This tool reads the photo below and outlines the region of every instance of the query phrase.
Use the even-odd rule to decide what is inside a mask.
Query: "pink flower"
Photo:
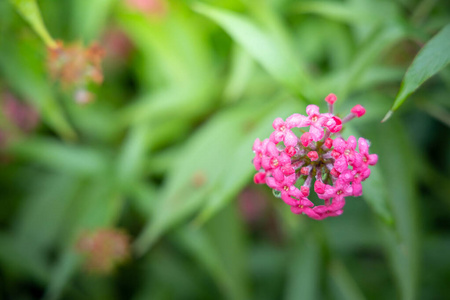
[[[330,130],[330,132],[334,133],[339,132],[342,128],[342,121],[339,117],[328,114],[322,114],[325,115],[330,115],[325,124],[324,125],[326,128]]]
[[[272,142],[268,142],[267,145],[266,150],[264,154],[265,154],[262,158],[262,167],[267,171],[276,169],[280,169],[283,165],[290,164],[291,160],[291,158],[284,152],[282,152],[278,150],[276,145]]]
[[[351,165],[356,167],[360,165],[362,161],[361,156],[355,151],[356,145],[356,139],[354,136],[350,136],[346,142],[340,138],[335,139],[333,143],[335,154],[337,153],[341,154],[337,157],[335,156],[336,160],[334,165],[335,169],[341,173],[345,171]]]
[[[265,184],[266,182],[265,177],[266,179],[266,173],[264,172],[259,172],[254,175],[254,183],[257,184]]]
[[[370,176],[369,166],[376,164],[379,157],[375,154],[369,154],[369,145],[366,139],[360,138],[357,145],[356,138],[352,135],[345,141],[339,133],[343,124],[358,116],[364,115],[365,110],[360,106],[354,107],[351,113],[342,120],[333,114],[333,105],[336,100],[335,94],[329,94],[325,100],[328,104],[329,113],[320,114],[318,106],[310,105],[306,108],[307,116],[293,114],[284,121],[278,117],[273,123],[274,132],[264,141],[256,140],[253,147],[255,154],[253,162],[258,172],[254,178],[255,183],[264,183],[279,193],[280,197],[291,209],[294,214],[303,214],[317,220],[338,216],[342,214],[345,203],[345,198],[349,196],[360,196],[362,192],[362,182]],[[312,184],[317,196],[324,201],[324,205],[315,205],[309,199]],[[299,139],[290,129],[310,126],[309,131],[303,133]],[[303,182],[301,186],[297,182],[300,178]],[[283,141],[284,145],[278,144]]]
[[[324,134],[324,130],[322,126],[327,122],[328,118],[320,113],[319,111],[319,107],[315,105],[308,105],[306,109],[306,111],[308,115],[308,119],[307,126],[311,126],[309,132],[311,135],[314,141],[318,141],[323,138]]]
[[[335,184],[334,186],[326,185],[324,193],[317,196],[322,199],[328,199],[332,198],[334,199],[338,199],[338,200],[348,196],[351,196],[353,191],[351,185],[348,183],[344,182],[340,180],[336,180]]]
[[[309,132],[305,132],[301,137],[301,142],[304,147],[308,147],[308,146],[313,140],[312,136]]]
[[[275,130],[271,135],[269,140],[277,145],[280,141],[284,141],[285,146],[296,146],[298,141],[298,139],[294,133],[290,130],[289,123],[285,122],[280,118],[276,118],[273,123],[273,127]]]
[[[364,164],[374,165],[376,164],[378,160],[378,156],[375,154],[369,154],[368,149],[369,151],[369,146],[366,139],[362,138],[359,138],[358,141],[358,145],[359,151],[362,156],[362,160]]]
[[[257,138],[254,143],[253,148],[254,154],[255,152],[255,158],[254,156],[253,163],[254,165],[256,170],[259,170],[261,167],[262,159],[267,147],[267,145],[269,141],[268,139],[265,139],[262,143],[259,138]]]

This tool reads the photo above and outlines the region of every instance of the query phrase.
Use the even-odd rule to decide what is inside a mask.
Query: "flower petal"
[[[324,135],[324,129],[321,127],[317,127],[311,124],[309,132],[311,135],[314,141],[318,141],[322,139]]]
[[[309,105],[306,107],[306,111],[308,115],[309,116],[316,115],[320,115],[319,108],[318,106],[314,105]]]
[[[290,130],[286,130],[286,133],[284,138],[284,142],[285,146],[296,146],[298,142],[298,139],[296,135]]]

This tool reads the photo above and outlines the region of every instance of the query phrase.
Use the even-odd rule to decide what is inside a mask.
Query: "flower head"
[[[116,266],[126,261],[130,255],[130,240],[128,235],[123,231],[116,229],[100,229],[95,231],[86,233],[81,236],[76,246],[78,251],[85,256],[86,260],[85,265],[86,269],[91,272],[105,274],[112,272]]]
[[[104,56],[104,51],[102,47],[96,43],[91,44],[89,47],[85,48],[79,42],[71,45],[64,45],[63,41],[58,41],[56,46],[48,48],[48,67],[51,77],[61,83],[63,87],[74,89],[74,97],[77,102],[84,103],[91,101],[93,97],[87,90],[87,86],[92,82],[98,84],[103,83],[103,75],[101,66],[101,62]]]
[[[338,216],[342,214],[345,203],[345,198],[349,196],[360,196],[362,192],[361,182],[370,176],[369,166],[375,165],[379,157],[375,154],[369,154],[369,142],[365,139],[351,136],[346,140],[340,134],[343,124],[356,117],[360,117],[365,114],[365,109],[360,105],[355,106],[347,116],[343,119],[333,114],[333,106],[337,98],[334,94],[330,94],[324,99],[328,103],[329,113],[320,113],[318,105],[307,105],[306,112],[307,116],[299,114],[293,114],[285,120],[278,118],[273,122],[274,131],[269,138],[263,141],[256,139],[253,148],[255,155],[253,162],[258,172],[254,178],[255,183],[266,184],[275,191],[285,203],[291,206],[291,211],[296,214],[304,214],[314,219],[320,220],[332,216]],[[320,199],[324,201],[324,205],[316,205],[308,199],[310,193],[311,185]],[[299,137],[295,136],[291,129],[296,128],[310,127]],[[297,187],[297,182],[301,179],[303,184]]]

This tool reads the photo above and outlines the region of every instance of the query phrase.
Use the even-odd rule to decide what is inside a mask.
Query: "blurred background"
[[[43,41],[30,24],[39,19],[30,0],[0,2],[0,299],[445,299],[450,291],[450,130],[450,70],[448,66],[421,86],[387,122],[379,123],[394,102],[406,70],[425,43],[450,21],[450,2],[433,0],[337,1],[251,0],[182,1],[150,0],[37,0],[45,27],[61,48],[57,51],[50,37]],[[365,116],[344,129],[344,137],[351,133],[371,140],[371,153],[379,154],[379,162],[364,185],[363,197],[348,199],[343,216],[316,221],[295,214],[266,186],[253,184],[252,146],[255,138],[268,138],[275,118],[303,112],[308,104],[317,104],[325,111],[324,97],[330,93],[337,94],[336,112],[342,117],[357,103],[368,109]],[[77,57],[68,71],[60,68],[71,57]],[[30,5],[24,10],[15,10],[23,4]]]

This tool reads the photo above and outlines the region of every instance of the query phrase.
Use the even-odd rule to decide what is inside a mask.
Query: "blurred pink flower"
[[[144,13],[154,15],[163,15],[166,13],[167,9],[166,4],[164,0],[126,0],[126,4],[130,7],[134,9],[138,10]]]
[[[48,48],[47,64],[51,77],[55,80],[60,82],[65,89],[69,88],[74,90],[74,99],[79,103],[83,104],[93,100],[93,95],[88,91],[87,86],[92,82],[97,84],[101,84],[104,78],[101,63],[105,55],[103,48],[97,43],[92,43],[89,47],[85,47],[79,43],[64,45],[63,41],[58,41],[55,47]]]
[[[4,92],[2,96],[1,103],[1,109],[4,116],[11,124],[19,129],[23,132],[27,133],[32,131],[39,123],[39,115],[37,111],[30,105],[22,102],[9,92]]]
[[[94,273],[105,274],[111,273],[118,265],[126,261],[130,256],[130,238],[124,231],[112,228],[97,229],[96,231],[84,233],[77,242],[76,248],[81,254],[85,256],[85,266],[87,270]]]
[[[127,61],[133,48],[133,44],[125,32],[119,29],[115,28],[109,28],[103,35],[102,40],[102,44],[104,48],[105,52],[105,60],[107,60],[111,63],[118,63],[116,62],[122,63]]]

